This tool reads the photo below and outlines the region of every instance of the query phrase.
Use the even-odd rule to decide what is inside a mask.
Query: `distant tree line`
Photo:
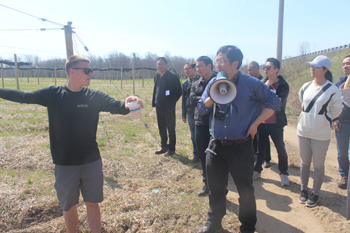
[[[91,68],[131,68],[133,63],[135,68],[138,67],[156,68],[156,64],[158,56],[157,54],[149,52],[142,56],[137,53],[132,53],[131,55],[127,55],[123,53],[117,51],[113,51],[104,57],[98,56],[88,57],[91,61]],[[56,58],[42,59],[36,55],[23,55],[18,57],[18,61],[28,62],[32,63],[32,67],[51,68],[55,66],[64,68],[66,59],[60,58]],[[169,52],[164,55],[168,61],[168,68],[173,68],[178,75],[181,76],[183,75],[183,67],[186,62],[195,62],[195,58],[187,58],[180,56],[171,56]],[[36,76],[35,71],[25,71],[21,76],[31,75],[31,77]],[[10,77],[14,77],[14,70],[7,70],[5,76]],[[46,71],[43,75],[51,78],[53,74],[52,71]],[[6,65],[3,67],[11,67]],[[21,66],[24,68],[29,66]],[[155,71],[151,73],[154,75]]]

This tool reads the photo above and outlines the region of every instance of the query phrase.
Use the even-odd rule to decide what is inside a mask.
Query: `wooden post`
[[[29,84],[29,75],[30,71],[28,69],[27,74],[27,81]]]
[[[135,74],[134,70],[135,72],[134,67],[134,62],[132,65],[132,72],[133,86],[133,93],[135,96],[135,76],[134,78]]]
[[[4,76],[3,67],[3,63],[1,63],[1,69],[2,83],[2,88],[4,88]]]
[[[144,87],[144,68],[142,68],[142,87]]]
[[[123,68],[121,66],[121,88],[122,90],[123,78]]]
[[[18,55],[14,54],[15,66],[15,74],[17,85],[17,90],[20,90],[18,76],[18,71],[17,60],[17,56]]]
[[[65,36],[66,48],[67,58],[72,55],[74,55],[73,45],[72,34],[72,26],[71,28],[72,22],[68,22],[68,24],[64,26]]]
[[[112,78],[111,71],[110,69],[109,74],[110,84],[112,84]]]
[[[38,86],[40,83],[39,79],[40,77],[40,71],[38,67],[37,72],[38,82]]]
[[[57,86],[56,75],[56,66],[54,66],[54,72],[55,82],[55,86]]]

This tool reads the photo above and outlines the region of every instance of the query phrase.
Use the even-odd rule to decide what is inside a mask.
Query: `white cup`
[[[141,118],[141,110],[140,105],[136,102],[138,101],[131,101],[133,102],[128,102],[127,104],[133,118],[133,119],[137,119]]]

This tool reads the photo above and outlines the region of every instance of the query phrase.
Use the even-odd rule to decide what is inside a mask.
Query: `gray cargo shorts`
[[[54,186],[56,190],[59,203],[63,211],[67,211],[73,206],[79,204],[79,196],[81,191],[84,202],[99,203],[103,201],[103,182],[102,163],[101,159],[94,162],[82,165],[73,166],[69,166],[55,165],[55,182]]]

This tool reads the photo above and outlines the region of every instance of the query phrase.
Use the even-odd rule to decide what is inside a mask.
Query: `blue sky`
[[[134,0],[123,1],[64,0],[57,1],[47,0],[0,0],[0,4],[25,12],[32,15],[62,24],[72,21],[78,35],[87,46],[92,54],[104,57],[114,50],[129,55],[134,52],[143,57],[147,52],[155,53],[160,56],[169,53],[173,56],[181,56],[189,58],[196,58],[202,55],[214,55],[220,46],[230,44],[238,46],[244,54],[244,63],[255,60],[263,64],[267,57],[276,57],[278,10],[279,0],[245,0],[187,1],[183,0],[171,1],[150,0],[146,1]],[[350,35],[348,15],[350,8],[350,0],[329,1],[323,0],[285,0],[284,11],[283,57],[298,55],[300,43],[307,42],[310,46],[310,51],[317,51],[350,43]],[[4,31],[4,29],[24,29],[61,28],[48,22],[43,22],[33,17],[0,6],[0,58],[12,59],[15,52],[20,58],[27,54],[39,55],[42,59],[57,57],[65,58],[65,43],[63,30],[31,31]],[[86,55],[81,45],[77,40],[79,54]]]

